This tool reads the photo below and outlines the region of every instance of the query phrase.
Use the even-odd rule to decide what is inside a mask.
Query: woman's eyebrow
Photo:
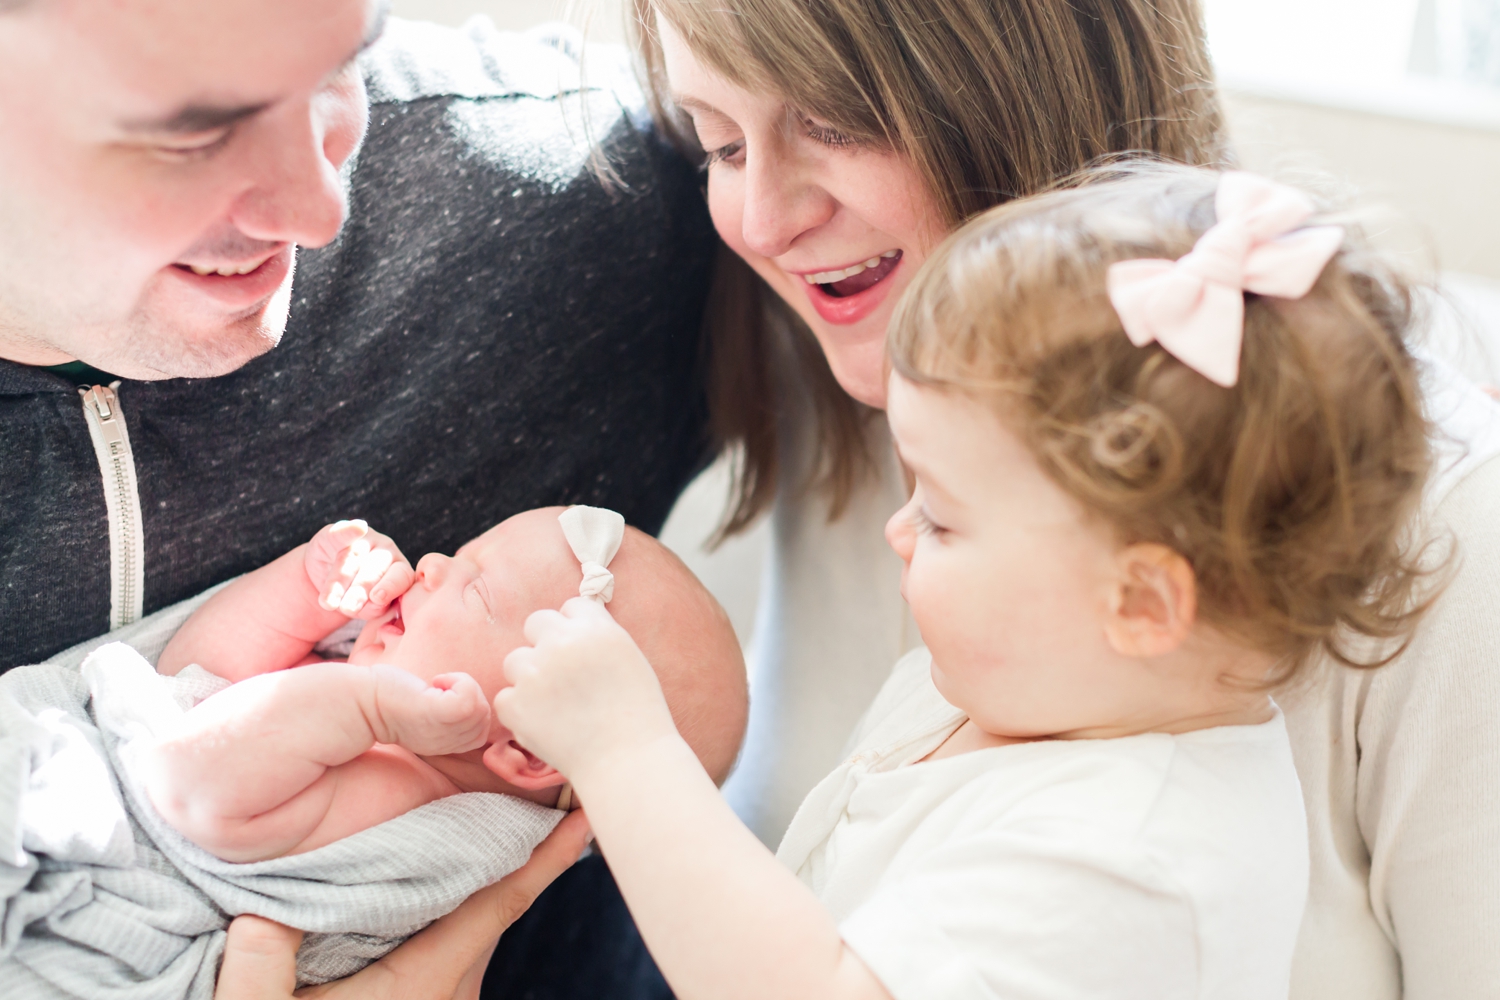
[[[691,111],[697,111],[709,114],[724,115],[721,111],[709,104],[691,96],[672,94],[672,101],[679,107]]]

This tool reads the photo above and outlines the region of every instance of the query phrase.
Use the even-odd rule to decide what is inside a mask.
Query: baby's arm
[[[209,698],[187,713],[179,730],[143,751],[140,770],[149,797],[161,816],[191,840],[227,861],[247,862],[308,850],[364,829],[453,791],[442,777],[411,755],[457,753],[481,746],[489,731],[490,713],[480,686],[465,673],[441,675],[430,684],[393,666],[321,663],[250,677]],[[392,744],[370,753],[375,744]]]
[[[562,612],[538,612],[526,622],[526,637],[535,647],[521,647],[506,659],[505,670],[513,684],[494,699],[500,722],[512,730],[519,741],[570,778],[647,946],[676,994],[681,1000],[787,998],[791,1000],[890,1000],[890,994],[859,957],[843,943],[835,921],[814,894],[773,857],[733,813],[687,744],[678,735],[655,675],[627,633],[595,602],[581,598],[569,601]]]
[[[193,662],[232,682],[297,664],[311,653],[313,645],[353,617],[374,618],[410,586],[414,572],[391,539],[369,529],[363,521],[341,521],[321,529],[310,542],[229,584],[198,608],[170,641],[158,663],[158,672],[172,676]]]

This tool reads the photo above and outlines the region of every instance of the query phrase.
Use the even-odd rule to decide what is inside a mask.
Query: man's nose
[[[346,195],[338,172],[357,145],[366,121],[363,88],[359,85],[356,93],[330,96],[321,95],[268,112],[257,138],[253,185],[231,206],[230,220],[240,231],[253,238],[316,247],[327,244],[338,234],[347,213]]]
[[[747,149],[744,180],[744,205],[741,223],[743,239],[747,247],[760,256],[774,258],[786,253],[801,235],[829,221],[838,209],[838,201],[816,181],[808,177],[796,157],[771,149],[756,157]]]

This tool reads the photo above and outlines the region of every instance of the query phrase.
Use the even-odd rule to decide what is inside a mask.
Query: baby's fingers
[[[406,593],[415,582],[415,573],[412,567],[403,560],[398,560],[393,563],[370,589],[368,603],[359,616],[368,618],[376,616],[384,611],[392,601]]]
[[[385,548],[367,549],[356,558],[353,554],[355,548],[367,540],[359,539],[351,549],[351,557],[345,563],[342,574],[349,575],[346,591],[338,606],[339,612],[354,617],[378,614],[384,607],[384,602],[376,604],[373,592],[374,585],[391,569],[396,557]]]

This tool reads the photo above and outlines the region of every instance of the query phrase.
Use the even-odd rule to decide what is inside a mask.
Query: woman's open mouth
[[[902,250],[892,250],[841,269],[803,274],[813,306],[824,320],[841,326],[857,322],[874,311],[885,298],[885,280],[901,265],[903,254]]]

